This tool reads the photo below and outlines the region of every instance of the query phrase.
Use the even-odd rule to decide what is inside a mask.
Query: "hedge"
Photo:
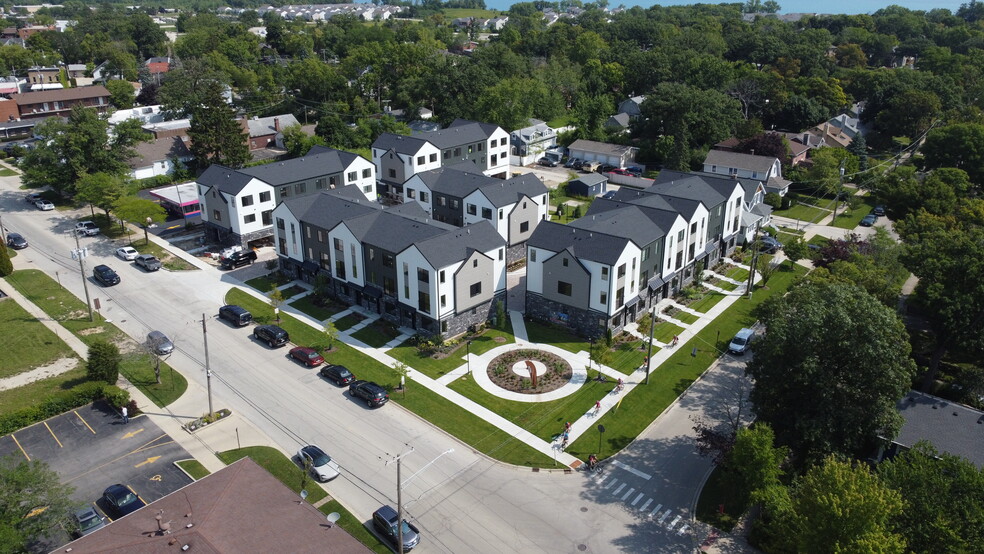
[[[130,399],[129,393],[114,385],[110,385],[97,381],[89,381],[75,386],[68,390],[56,392],[44,399],[37,405],[8,414],[0,416],[0,435],[8,434],[30,425],[98,400],[105,399],[113,406],[121,406],[127,404]]]

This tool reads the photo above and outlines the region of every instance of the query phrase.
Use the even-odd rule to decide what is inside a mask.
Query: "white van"
[[[752,329],[742,328],[735,336],[729,345],[728,349],[732,354],[741,355],[745,353],[749,349],[754,336],[754,332]]]

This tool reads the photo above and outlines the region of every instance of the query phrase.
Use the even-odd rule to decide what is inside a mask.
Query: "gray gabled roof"
[[[383,133],[372,143],[372,148],[388,151],[392,150],[400,154],[415,154],[428,143],[426,140],[420,137],[418,133],[413,136],[408,136],[389,133]]]
[[[599,201],[595,201],[585,216],[569,223],[570,226],[630,239],[641,248],[665,235],[666,229],[662,228],[638,206],[606,201],[602,199],[597,209],[594,205]]]
[[[230,168],[217,164],[212,164],[195,180],[198,184],[210,187],[214,187],[225,194],[236,195],[254,178],[253,177]]]
[[[723,167],[762,172],[765,176],[772,168],[777,158],[773,157],[755,155],[717,150],[710,150],[705,158],[704,163]]]
[[[359,156],[349,152],[322,147],[316,147],[302,157],[246,168],[239,170],[243,174],[255,177],[273,186],[277,186],[324,176],[341,173]]]
[[[646,191],[672,197],[684,198],[702,202],[709,208],[727,201],[736,183],[731,179],[728,195],[723,193],[719,181],[713,182],[700,176],[686,173],[669,171],[660,171],[659,178]]]
[[[481,186],[479,190],[495,207],[502,207],[514,204],[525,195],[531,198],[548,193],[548,189],[542,181],[533,174],[529,173],[520,175],[503,181],[502,180]]]
[[[253,137],[270,135],[280,132],[287,127],[293,125],[299,125],[299,123],[293,114],[288,113],[279,115],[266,117],[262,118],[248,119],[247,124],[250,136]]]
[[[411,245],[446,232],[451,227],[432,220],[426,222],[387,211],[383,211],[371,214],[344,220],[346,225],[360,242],[366,245],[373,246],[390,252],[397,253],[401,252]]]
[[[318,194],[288,199],[283,202],[294,216],[300,221],[329,231],[345,220],[381,211],[383,207],[377,203],[369,201],[364,198],[347,198],[344,189],[349,187],[342,187],[342,190],[332,191],[323,191]]]
[[[419,133],[415,133],[413,137],[425,140],[442,150],[454,147],[480,142],[487,140],[491,133],[487,128],[490,124],[484,124],[460,119],[454,121],[449,127],[436,131]],[[491,131],[495,130],[495,126],[491,125]]]
[[[473,251],[487,252],[496,248],[504,247],[506,243],[504,238],[497,232],[490,222],[484,220],[477,223],[454,229],[429,239],[418,242],[414,245],[435,269],[447,266],[467,259]]]
[[[528,246],[558,252],[569,249],[575,257],[611,265],[616,263],[630,240],[626,238],[608,235],[600,232],[563,225],[553,222],[544,221],[539,223],[527,242]]]
[[[587,174],[581,175],[570,181],[571,183],[578,182],[589,187],[608,181],[607,177],[599,173],[592,172]]]
[[[431,191],[456,197],[463,198],[477,189],[490,184],[495,184],[502,181],[483,175],[471,161],[438,168],[417,173],[416,175]]]
[[[897,404],[897,409],[905,420],[899,434],[893,441],[909,448],[922,439],[928,441],[939,451],[965,458],[980,468],[984,468],[984,412],[979,411],[957,403],[916,391],[910,391]]]

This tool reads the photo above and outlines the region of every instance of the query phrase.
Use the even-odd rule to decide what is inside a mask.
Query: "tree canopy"
[[[61,483],[58,475],[43,462],[38,460],[27,461],[17,453],[0,458],[0,544],[6,552],[24,552],[30,540],[41,536],[50,529],[66,524],[73,502],[70,497],[74,489]]]

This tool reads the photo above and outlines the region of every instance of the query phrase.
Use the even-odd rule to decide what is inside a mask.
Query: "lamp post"
[[[471,374],[470,363],[470,346],[472,342],[471,340],[467,340],[466,343],[466,355],[467,371],[469,375]]]
[[[211,387],[210,383],[211,375],[209,360],[207,340],[207,331],[206,324],[207,318],[205,313],[203,313],[202,325],[205,354],[205,364],[208,400],[209,416],[210,416],[214,413],[213,409]]]

